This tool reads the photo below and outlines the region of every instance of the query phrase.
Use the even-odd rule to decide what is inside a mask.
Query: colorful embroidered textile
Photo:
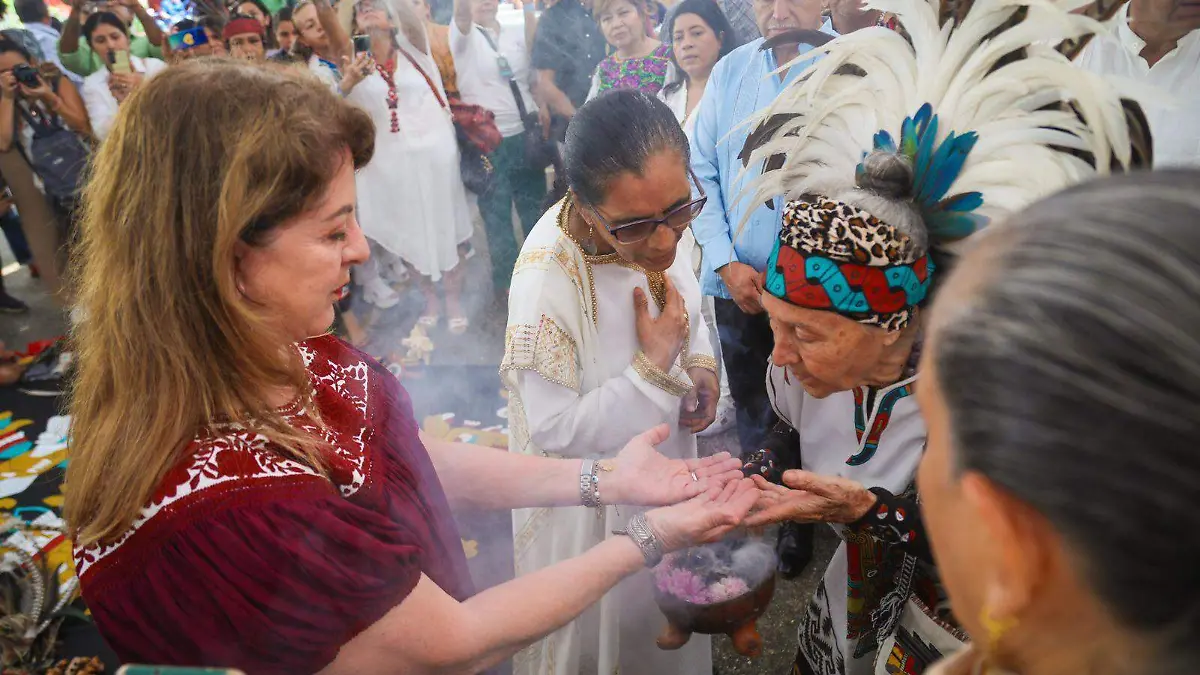
[[[655,96],[664,87],[667,69],[671,58],[671,48],[667,45],[661,45],[648,56],[628,59],[618,59],[614,54],[602,60],[597,69],[593,95],[612,89],[636,89]]]
[[[328,481],[307,466],[285,457],[260,434],[228,425],[198,432],[175,469],[168,473],[129,531],[115,541],[75,549],[74,556],[86,602],[106,640],[125,662],[235,667],[249,673],[314,673],[330,663],[343,645],[402,601],[424,574],[455,599],[464,601],[473,591],[462,544],[432,462],[420,440],[407,393],[384,367],[336,338],[326,336],[300,344],[314,390],[313,401],[325,426],[319,430],[299,404],[285,412],[292,426],[323,435],[330,445],[331,471]]]
[[[836,312],[864,324],[880,326],[889,331],[899,330],[907,325],[912,312],[926,297],[934,267],[927,255],[921,255],[909,237],[857,207],[830,200],[816,202],[792,201],[785,207],[781,233],[767,265],[765,290],[775,296],[801,307]]]

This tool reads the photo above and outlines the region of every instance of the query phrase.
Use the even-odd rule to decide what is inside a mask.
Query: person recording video
[[[131,51],[128,27],[119,16],[110,12],[97,12],[89,17],[83,28],[85,39],[92,51],[105,63],[106,67],[86,77],[82,89],[82,97],[91,121],[93,133],[98,140],[103,140],[112,125],[120,104],[148,77],[152,76],[167,66],[159,59],[134,56]]]

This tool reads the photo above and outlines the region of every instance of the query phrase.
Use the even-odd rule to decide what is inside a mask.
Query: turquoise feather
[[[895,142],[891,135],[885,130],[881,130],[874,135],[874,150],[894,153],[897,152],[897,147]]]
[[[914,192],[926,183],[934,169],[932,165],[934,157],[936,137],[938,128],[938,119],[935,115],[930,120],[924,132],[920,134],[914,165]]]
[[[943,211],[926,214],[925,220],[932,242],[944,242],[962,239],[983,228],[988,222],[987,217],[972,212]]]
[[[935,210],[942,211],[970,212],[980,208],[983,204],[983,197],[981,192],[971,192],[958,194],[944,200],[937,205]]]
[[[933,114],[932,106],[926,102],[914,115],[903,120],[899,145],[887,130],[879,130],[873,137],[874,150],[897,153],[908,158],[914,166],[914,178],[912,192],[917,207],[922,213],[933,241],[948,241],[965,238],[986,224],[986,218],[973,212],[983,205],[982,195],[977,192],[962,193],[944,198],[961,173],[967,159],[977,142],[978,136],[974,131],[958,135],[952,131],[941,144],[937,144],[938,116]],[[861,175],[864,166],[860,162],[855,173]]]
[[[924,181],[918,184],[917,199],[924,204],[934,204],[941,200],[961,173],[968,155],[979,137],[973,132],[957,136],[952,132],[938,148],[930,162],[930,169],[932,173],[926,176]]]

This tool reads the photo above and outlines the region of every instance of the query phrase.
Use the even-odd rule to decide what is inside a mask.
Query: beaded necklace
[[[384,63],[377,63],[375,68],[383,79],[388,89],[386,97],[386,101],[390,112],[390,129],[392,133],[399,133],[400,127],[398,116],[398,95],[394,80],[394,75],[396,67],[395,54]]]

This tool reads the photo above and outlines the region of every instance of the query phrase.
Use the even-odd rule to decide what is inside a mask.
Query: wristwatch
[[[648,568],[656,567],[663,559],[661,545],[650,526],[644,514],[639,514],[630,519],[625,531],[614,531],[615,534],[628,536],[638,547],[642,553]]]

